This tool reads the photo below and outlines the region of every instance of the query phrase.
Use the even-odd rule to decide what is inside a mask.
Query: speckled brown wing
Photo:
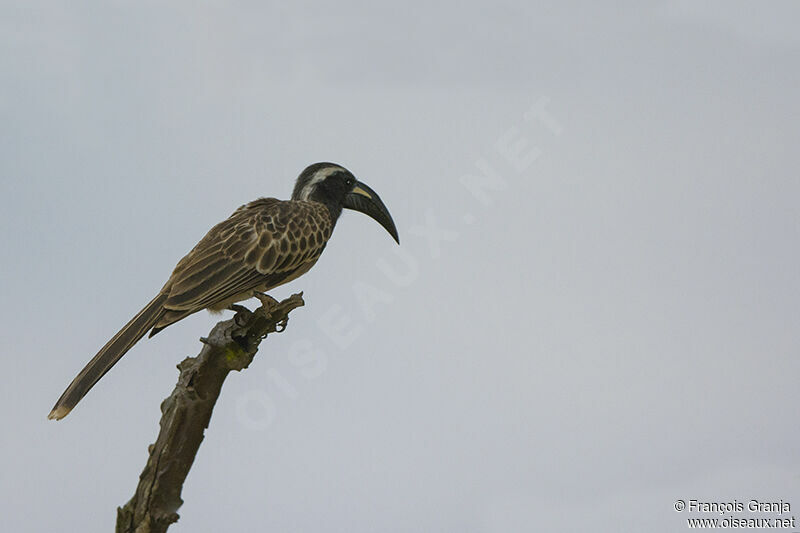
[[[213,227],[189,254],[180,261],[162,290],[168,294],[163,306],[166,311],[153,329],[153,334],[181,318],[205,308],[219,309],[251,296],[254,290],[265,291],[292,280],[308,270],[316,262],[331,235],[333,227],[327,208],[318,203],[301,201],[282,201],[272,198],[264,198],[249,203],[236,210],[229,218]]]

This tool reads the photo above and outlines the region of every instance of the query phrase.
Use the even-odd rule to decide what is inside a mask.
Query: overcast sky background
[[[345,213],[325,254],[308,275],[272,293],[279,298],[303,289],[307,306],[294,312],[287,331],[269,338],[249,370],[229,377],[185,488],[177,531],[384,532],[685,531],[687,514],[673,510],[676,499],[789,501],[800,516],[799,312],[800,8],[796,2],[688,2],[558,3],[519,1],[377,5],[373,3],[130,2],[2,2],[0,22],[0,213],[3,371],[0,380],[0,513],[6,532],[111,531],[116,507],[130,499],[158,428],[159,404],[175,385],[177,362],[200,351],[199,339],[219,318],[200,313],[137,345],[62,423],[45,420],[54,401],[86,361],[161,287],[174,265],[209,229],[243,203],[260,196],[289,197],[296,174],[313,161],[341,162],[382,195],[399,228],[400,248],[376,223],[358,213]],[[349,320],[343,333],[325,325]]]

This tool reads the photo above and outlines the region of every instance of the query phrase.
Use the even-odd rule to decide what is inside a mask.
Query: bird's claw
[[[228,310],[235,311],[233,312],[247,314],[251,312],[247,307],[237,304],[232,304],[228,306]]]
[[[286,329],[288,322],[288,316],[287,316],[276,324],[275,331],[276,332],[278,333],[282,332]]]
[[[254,291],[253,296],[259,300],[267,312],[272,308],[278,305],[279,302],[274,298],[265,293]]]
[[[237,304],[231,304],[228,309],[235,312],[234,319],[235,323],[239,326],[244,326],[247,320],[252,313],[247,307]]]

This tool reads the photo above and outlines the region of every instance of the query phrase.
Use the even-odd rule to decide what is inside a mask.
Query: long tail
[[[95,356],[74,379],[58,400],[47,418],[58,420],[66,416],[87,393],[103,375],[107,373],[132,346],[142,338],[145,334],[161,317],[165,311],[162,306],[168,295],[162,293],[157,296],[134,317],[111,339],[100,350]]]

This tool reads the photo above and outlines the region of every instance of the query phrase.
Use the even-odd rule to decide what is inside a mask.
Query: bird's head
[[[322,162],[313,164],[306,168],[298,178],[292,196],[293,200],[315,201],[325,204],[339,212],[343,207],[362,212],[375,220],[388,231],[395,241],[399,243],[399,237],[393,220],[388,210],[378,195],[367,185],[357,180],[353,174],[342,166],[331,163]]]

